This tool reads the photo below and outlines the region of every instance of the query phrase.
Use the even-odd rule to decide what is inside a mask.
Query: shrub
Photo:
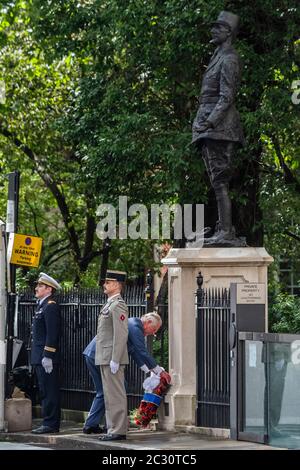
[[[271,299],[269,309],[269,329],[271,332],[282,333],[300,333],[300,298],[289,294],[283,293],[279,293]]]

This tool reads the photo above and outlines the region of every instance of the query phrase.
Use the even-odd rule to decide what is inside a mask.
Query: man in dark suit
[[[215,233],[211,238],[205,239],[204,244],[208,245],[212,244],[222,246],[238,246],[240,239],[236,239],[234,229],[232,225],[231,202],[229,196],[229,184],[232,174],[232,158],[236,145],[245,143],[238,113],[235,107],[234,103],[240,80],[240,62],[239,57],[232,44],[237,32],[239,21],[239,16],[223,10],[211,29],[212,38],[211,43],[217,46],[203,77],[200,99],[200,105],[193,126],[193,136],[192,141],[198,148],[202,154],[212,186],[215,192],[218,208],[219,219]]]
[[[128,353],[139,367],[146,373],[151,370],[158,375],[163,373],[163,368],[160,367],[152,356],[148,351],[145,344],[145,337],[149,335],[154,335],[162,325],[161,317],[155,312],[151,312],[144,315],[140,318],[134,317],[128,319],[128,342],[127,340]],[[87,434],[98,433],[104,432],[104,428],[98,426],[105,414],[105,408],[101,376],[99,367],[95,365],[96,336],[86,348],[83,353],[85,357],[86,363],[94,383],[96,391],[96,395],[91,406],[88,417],[83,428],[83,432]]]
[[[31,363],[34,367],[38,382],[39,391],[42,402],[42,410],[43,424],[31,432],[35,434],[42,434],[58,432],[60,427],[60,398],[59,375],[59,357],[58,348],[60,333],[60,314],[59,307],[53,297],[55,291],[61,287],[56,280],[44,273],[41,273],[38,279],[37,285],[35,289],[35,294],[38,301],[38,305],[33,320],[32,326]]]

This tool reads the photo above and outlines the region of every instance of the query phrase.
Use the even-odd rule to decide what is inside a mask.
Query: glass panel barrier
[[[256,442],[264,442],[276,447],[291,449],[300,449],[300,339],[292,340],[300,336],[290,335],[263,334],[263,340],[244,340],[240,342],[244,345],[241,350],[243,358],[241,372],[241,381],[242,405],[240,409],[239,426],[240,438],[250,438]],[[284,341],[273,341],[280,336],[284,337]]]
[[[289,343],[275,342],[267,344],[268,371],[267,378],[267,389],[268,397],[266,411],[269,440],[270,445],[288,448],[300,448],[300,340]]]
[[[265,433],[265,425],[264,404],[266,387],[265,386],[265,365],[263,361],[263,343],[259,341],[245,341],[244,384],[244,399],[242,431],[248,433],[252,433],[256,435],[260,435],[263,440]]]

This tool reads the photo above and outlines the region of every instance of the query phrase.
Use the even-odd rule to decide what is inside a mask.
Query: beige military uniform
[[[128,425],[127,418],[127,398],[124,383],[124,373],[125,365],[129,363],[127,347],[128,329],[128,308],[120,294],[109,299],[100,312],[97,330],[96,345],[95,364],[100,365],[103,387],[106,415],[106,421],[108,430],[108,434],[126,434]],[[110,367],[110,360],[120,364],[119,370],[116,374],[112,374]]]

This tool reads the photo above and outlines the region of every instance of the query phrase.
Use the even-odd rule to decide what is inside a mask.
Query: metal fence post
[[[196,422],[197,426],[219,428],[230,428],[230,376],[229,347],[230,303],[230,295],[226,288],[217,287],[207,288],[203,289],[203,277],[200,272],[197,277],[197,282],[198,288],[196,294],[197,303],[196,306],[196,331],[197,397]]]
[[[202,305],[203,301],[204,292],[203,287],[203,277],[201,271],[198,273],[197,280],[197,287],[198,285],[197,292],[197,303],[198,305]]]
[[[5,427],[4,418],[4,410],[5,388],[5,373],[6,361],[5,346],[6,324],[6,279],[5,275],[6,259],[5,234],[5,224],[0,219],[0,431],[4,431]]]
[[[154,307],[154,294],[153,279],[153,275],[151,271],[152,270],[148,270],[146,277],[146,286],[145,290],[146,306],[146,311],[147,313],[153,311]]]
[[[200,340],[203,336],[203,316],[200,316],[200,310],[203,305],[204,296],[203,281],[203,277],[200,271],[196,279],[197,283],[196,300],[195,312],[196,322],[196,371],[197,369],[196,378],[197,402],[195,413],[196,413],[195,420],[197,426],[200,420],[200,416],[201,410],[199,406],[199,397],[202,396],[203,391],[202,386],[203,369],[204,367],[203,342]]]
[[[154,307],[154,293],[153,280],[153,276],[151,270],[148,270],[146,277],[146,284],[145,293],[146,309],[146,313],[151,312],[153,311]],[[151,354],[152,354],[153,350],[153,338],[152,336],[148,336],[146,342],[147,340],[147,347]]]
[[[14,335],[14,325],[16,302],[16,293],[15,289],[16,277],[16,265],[10,264],[6,267],[9,272],[8,295],[7,302],[8,300],[7,313],[7,344],[6,367],[6,398],[10,398],[12,392],[10,383],[12,379],[13,359]],[[19,197],[20,175],[20,171],[15,171],[8,174],[8,178],[9,182],[8,187],[7,218],[6,231],[9,233],[16,233],[18,229],[18,213]]]

